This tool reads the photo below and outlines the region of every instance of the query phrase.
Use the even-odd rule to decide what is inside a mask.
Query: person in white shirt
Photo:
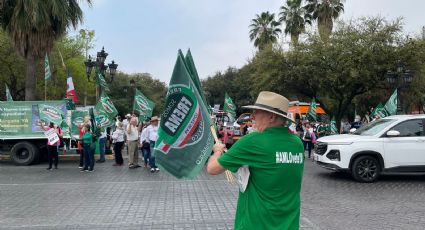
[[[131,169],[140,167],[140,165],[138,165],[138,141],[139,139],[137,125],[137,120],[134,118],[132,118],[129,123],[126,131],[127,137],[128,154],[129,158],[129,168],[131,168]]]
[[[123,164],[122,150],[124,143],[124,131],[122,122],[118,121],[116,124],[116,130],[113,132],[112,137],[114,144],[115,164],[112,166],[122,166]]]
[[[143,155],[144,161],[144,166],[147,167],[149,161],[150,155],[150,144],[148,140],[147,139],[147,126],[149,125],[149,121],[146,122],[145,122],[141,125],[142,127],[141,126],[140,144]]]
[[[158,137],[158,126],[159,118],[156,116],[154,116],[151,118],[150,125],[146,127],[146,138],[145,140],[149,142],[150,146],[150,153],[149,164],[151,169],[149,170],[153,173],[154,172],[158,172],[159,170],[155,163],[155,157],[154,152],[155,142],[157,141]]]
[[[104,163],[105,161],[105,148],[107,137],[107,133],[106,128],[101,128],[100,126],[98,127],[102,130],[101,132],[101,136],[99,138],[99,149],[100,157],[98,161],[95,163]]]

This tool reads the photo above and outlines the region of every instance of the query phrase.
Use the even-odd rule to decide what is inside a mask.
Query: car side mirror
[[[400,136],[400,132],[395,130],[391,130],[389,131],[385,134],[389,137],[395,137]]]

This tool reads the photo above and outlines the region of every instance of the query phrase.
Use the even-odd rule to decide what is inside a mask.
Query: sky
[[[84,22],[76,31],[83,29],[95,30],[94,48],[88,52],[93,56],[104,46],[106,51],[109,55],[106,62],[110,63],[113,59],[119,65],[117,70],[127,73],[150,73],[153,77],[168,84],[176,59],[178,49],[182,49],[184,54],[189,47],[201,79],[214,75],[217,71],[224,71],[230,66],[239,68],[255,55],[255,48],[249,38],[249,26],[255,15],[265,11],[278,14],[280,6],[285,2],[281,0],[139,0],[94,0],[91,8],[82,0],[81,4],[84,14]],[[400,17],[404,17],[404,29],[406,33],[419,33],[425,24],[423,12],[425,5],[425,0],[345,0],[345,11],[340,18],[345,20],[365,16],[381,16],[391,20]]]

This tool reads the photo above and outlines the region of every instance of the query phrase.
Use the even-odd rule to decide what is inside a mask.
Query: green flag
[[[97,74],[96,80],[96,84],[101,87],[101,91],[104,92],[110,92],[109,86],[108,85],[102,74],[99,71]]]
[[[384,109],[386,112],[387,116],[395,115],[397,112],[397,88],[391,96],[386,103],[384,107]]]
[[[13,99],[11,95],[10,91],[7,85],[8,84],[5,84],[6,94],[7,101],[13,101]]]
[[[227,93],[226,91],[225,95],[225,99],[224,102],[223,111],[228,113],[232,115],[233,118],[237,117],[236,116],[236,107],[232,100]]]
[[[45,81],[50,80],[52,75],[51,72],[50,68],[49,61],[47,54],[46,53],[44,62],[45,72]]]
[[[87,110],[74,110],[76,111],[72,111],[71,118],[71,131],[72,135],[78,136],[79,135],[79,131],[78,127],[80,124],[84,124],[84,119],[88,114],[89,116],[89,111]]]
[[[154,154],[160,167],[168,172],[178,178],[194,178],[204,167],[205,163],[210,155],[214,139],[210,130],[211,124],[211,120],[207,108],[202,99],[188,71],[183,54],[179,50],[166,97],[165,109],[161,116],[158,132],[158,138],[155,144]]]
[[[209,112],[210,114],[211,112],[211,108],[208,104],[203,90],[201,84],[197,70],[194,63],[192,55],[190,51],[190,49],[188,49],[188,50],[185,57],[185,61],[187,66],[188,72],[189,72],[193,82],[195,85],[202,99],[204,104],[206,105]]]
[[[46,122],[51,122],[59,126],[63,126],[64,125],[63,123],[65,116],[63,111],[59,108],[51,105],[43,104],[39,104],[38,106],[39,112],[39,116],[40,120],[42,120]]]
[[[371,119],[373,119],[377,116],[383,118],[381,117],[385,117],[384,109],[384,105],[381,104],[383,103],[379,103],[373,110],[370,116]]]
[[[307,119],[311,121],[317,121],[316,106],[315,98],[313,98],[308,109],[307,115]]]
[[[155,103],[147,98],[144,94],[137,89],[136,90],[136,91],[133,104],[133,110],[139,112],[139,120],[142,121],[143,121],[152,116],[153,110],[155,106]]]
[[[332,135],[340,133],[338,131],[338,130],[336,122],[335,117],[332,117],[330,124],[328,127],[329,130],[327,131]]]
[[[114,120],[118,112],[114,105],[107,94],[104,92],[102,92],[100,99],[96,104],[94,113],[95,117],[94,117],[97,124],[101,124],[97,122],[102,120],[104,126],[109,124],[109,122]],[[107,119],[106,118],[110,120],[108,122],[103,120],[103,119]],[[96,116],[98,116],[97,120]]]

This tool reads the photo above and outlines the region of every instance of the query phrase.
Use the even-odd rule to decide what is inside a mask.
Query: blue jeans
[[[155,163],[155,158],[154,151],[155,141],[150,141],[150,149],[149,164],[151,168],[157,168],[156,164]]]
[[[100,158],[99,160],[101,161],[105,161],[105,151],[106,137],[102,138],[100,138],[99,141],[99,146]]]
[[[93,170],[94,168],[94,153],[91,148],[90,144],[84,144],[84,170]]]
[[[142,146],[142,151],[145,164],[147,164],[147,163],[151,161],[149,160],[151,156],[151,152],[150,147],[148,148],[143,148]]]

